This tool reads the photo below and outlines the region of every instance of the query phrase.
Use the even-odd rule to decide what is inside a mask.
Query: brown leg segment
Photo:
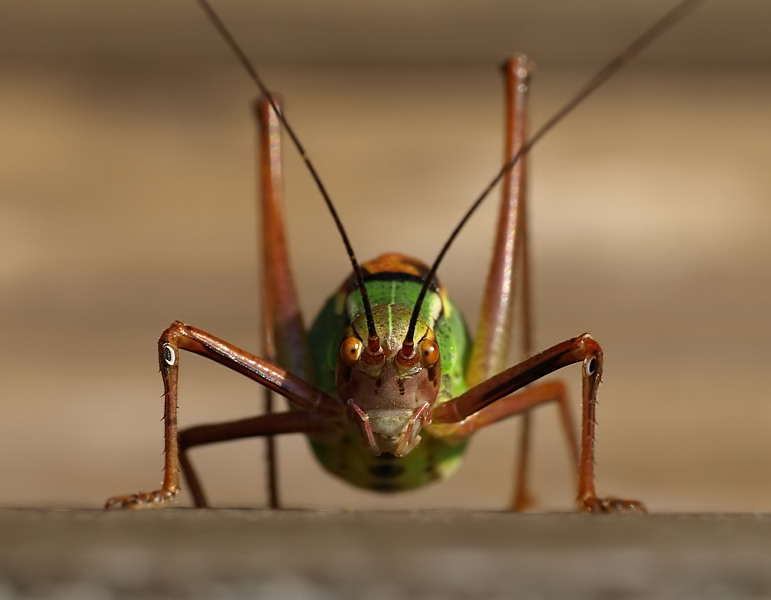
[[[594,485],[594,455],[596,395],[601,377],[603,363],[601,347],[587,333],[556,345],[525,361],[506,370],[471,389],[459,397],[435,407],[432,412],[432,423],[461,423],[501,399],[544,376],[570,364],[582,362],[582,420],[581,451],[578,466],[578,487],[577,502],[580,510],[587,512],[604,512],[626,510],[645,510],[640,502],[609,498],[597,498]],[[533,406],[526,403],[521,410],[527,410]],[[513,414],[504,410],[505,414]]]
[[[504,179],[503,195],[498,220],[498,226],[476,334],[467,373],[467,380],[472,386],[482,382],[502,370],[508,357],[509,343],[514,305],[515,266],[522,249],[518,238],[521,208],[525,197],[525,173],[527,157],[523,157],[510,171]],[[529,79],[531,64],[526,57],[520,56],[508,62],[505,69],[507,77],[507,130],[505,159],[509,161],[524,142],[527,116],[527,87]]]
[[[151,492],[111,498],[107,501],[106,508],[136,508],[159,507],[171,500],[179,491],[180,452],[177,428],[177,389],[179,362],[179,350],[183,349],[205,356],[254,380],[287,398],[306,413],[299,421],[294,413],[283,413],[263,416],[262,420],[254,419],[223,425],[219,432],[223,437],[218,439],[232,439],[245,431],[250,435],[267,435],[272,427],[276,433],[317,431],[334,427],[343,416],[339,402],[304,381],[269,362],[245,352],[207,333],[176,321],[162,335],[159,341],[159,362],[164,383],[165,461],[164,479],[161,489]],[[249,424],[247,430],[243,429],[245,422]],[[188,443],[192,434],[188,430]],[[215,429],[219,426],[207,426]]]
[[[529,387],[515,395],[504,398],[477,413],[482,416],[483,427],[489,423],[490,416],[484,413],[502,403],[503,407],[491,412],[498,420],[520,413],[522,417],[513,493],[509,508],[514,511],[524,511],[533,507],[534,501],[528,486],[528,462],[530,446],[530,426],[533,412],[522,405],[521,401],[512,402],[508,400],[523,396],[532,403],[533,407],[543,403],[556,402],[559,408],[560,420],[573,464],[577,466],[579,462],[579,445],[569,404],[569,395],[564,383],[558,379]]]
[[[474,386],[502,370],[508,357],[514,314],[515,293],[519,295],[521,310],[517,325],[520,329],[520,361],[532,355],[532,327],[530,306],[529,257],[527,242],[527,156],[524,156],[504,178],[497,231],[478,327],[467,376],[468,384]],[[504,66],[506,98],[506,125],[505,162],[510,161],[526,140],[529,82],[533,66],[525,56],[518,56],[508,61]],[[527,483],[527,478],[531,417],[530,413],[525,413],[521,426],[521,440],[517,457],[513,506],[516,511],[532,503]]]
[[[515,254],[519,261],[515,265],[520,275],[519,295],[520,299],[520,360],[525,360],[533,355],[533,326],[531,289],[530,280],[532,272],[530,258],[529,241],[527,175],[527,161],[523,167],[520,179],[521,196],[517,204],[519,233],[516,242]],[[512,499],[510,504],[511,510],[522,511],[532,507],[535,502],[529,486],[528,480],[531,432],[533,413],[529,411],[522,415],[520,430],[520,441],[516,461]],[[521,65],[522,59],[515,59],[506,64],[507,98],[515,98],[521,95],[526,103],[532,66],[528,63]],[[560,398],[560,405],[566,432],[573,432],[565,389],[562,384]],[[520,146],[526,138],[526,106],[521,109],[524,113]],[[518,112],[514,101],[515,108],[509,110],[511,121],[516,121],[515,116]],[[573,440],[572,433],[568,433],[568,441],[577,453],[577,446]],[[506,104],[512,104],[510,99]]]
[[[287,370],[309,382],[314,382],[306,334],[299,307],[298,299],[291,270],[282,212],[283,188],[280,123],[267,98],[262,98],[253,105],[257,124],[258,167],[259,177],[261,225],[262,299],[264,355],[267,360],[284,366]],[[268,503],[271,508],[278,508],[280,504],[278,492],[276,444],[271,435],[266,440],[267,482]],[[273,396],[266,388],[264,404],[265,414],[273,412]]]
[[[530,490],[529,483],[529,459],[531,443],[530,440],[530,434],[532,426],[532,413],[528,411],[523,414],[520,424],[519,442],[514,474],[514,481],[512,497],[510,501],[510,510],[517,512],[525,511],[531,509],[535,506],[536,501]]]
[[[255,114],[258,128],[257,141],[260,159],[258,167],[259,171],[261,219],[264,353],[267,360],[285,366],[287,370],[309,382],[315,382],[307,339],[291,268],[282,211],[283,197],[283,184],[281,150],[281,130],[280,123],[267,98],[262,98],[255,103]],[[278,488],[276,441],[269,435],[266,439],[267,479],[268,504],[272,508],[280,508]],[[265,413],[270,414],[273,409],[273,399],[270,391],[265,389]]]
[[[310,383],[315,383],[314,371],[294,279],[291,270],[282,210],[281,132],[279,122],[266,98],[257,101],[256,108],[260,154],[260,165],[263,277],[266,350],[274,356],[268,360],[275,360],[291,373]]]
[[[453,428],[443,429],[441,435],[459,435],[465,437],[480,429],[511,416],[518,415],[528,417],[532,408],[550,402],[556,402],[559,407],[561,422],[567,440],[572,462],[577,466],[579,462],[579,446],[572,420],[566,387],[562,381],[556,380],[534,385],[514,394],[504,397],[473,414]],[[527,488],[522,484],[526,478],[526,473],[520,473],[516,481],[515,493],[510,506],[511,510],[520,511],[531,508],[532,500],[527,493]],[[520,456],[528,451],[521,446],[526,443],[525,436],[529,435],[529,430],[524,430],[520,442]],[[517,463],[520,469],[526,468],[526,463],[521,460]]]
[[[196,507],[203,508],[209,506],[197,475],[188,457],[188,450],[197,446],[252,437],[291,433],[324,433],[328,427],[325,422],[312,414],[300,411],[292,411],[281,413],[274,413],[223,423],[194,426],[179,432],[179,456],[180,466],[189,491]]]

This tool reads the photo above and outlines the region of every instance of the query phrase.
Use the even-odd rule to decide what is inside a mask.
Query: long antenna
[[[426,276],[414,307],[403,345],[408,353],[412,347],[415,327],[426,294],[441,262],[450,246],[472,215],[486,198],[497,184],[526,153],[549,131],[569,114],[592,93],[667,30],[696,8],[703,0],[684,0],[651,26],[625,49],[603,67],[559,110],[531,137],[499,171],[482,192],[465,214],[448,238]]]
[[[329,195],[306,151],[286,118],[275,102],[267,87],[262,80],[246,55],[207,0],[196,0],[207,17],[241,64],[244,69],[268,101],[272,109],[290,137],[293,143],[303,160],[323,198],[340,234],[353,269],[359,290],[361,294],[367,322],[369,341],[369,347],[376,351],[372,344],[376,342],[378,348],[377,336],[370,302],[365,285],[361,268],[356,258],[348,236]]]

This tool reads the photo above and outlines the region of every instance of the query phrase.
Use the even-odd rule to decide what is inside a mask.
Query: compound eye
[[[440,355],[438,346],[435,340],[424,339],[419,342],[418,349],[422,364],[425,368],[429,368],[433,366],[438,362]]]
[[[353,366],[357,361],[361,355],[363,347],[363,342],[356,337],[349,337],[342,341],[340,349],[340,357],[347,366]]]

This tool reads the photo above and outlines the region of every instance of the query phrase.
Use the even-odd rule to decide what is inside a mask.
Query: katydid
[[[531,63],[522,55],[506,63],[506,162],[459,223],[430,267],[414,258],[391,252],[359,265],[347,235],[321,179],[278,104],[206,0],[198,2],[262,92],[258,113],[262,197],[265,351],[261,359],[203,331],[177,321],[159,339],[159,360],[164,384],[165,412],[165,476],[160,490],[110,498],[105,508],[152,508],[168,505],[180,492],[179,470],[183,472],[196,506],[207,506],[205,495],[186,452],[192,447],[221,441],[289,433],[305,433],[320,464],[332,474],[356,486],[384,493],[417,488],[451,475],[459,465],[472,433],[512,415],[524,415],[516,491],[510,508],[520,510],[528,507],[527,470],[530,408],[546,403],[558,404],[568,446],[578,472],[577,508],[584,512],[642,511],[640,502],[596,495],[594,484],[595,402],[603,368],[602,347],[586,333],[532,355],[526,207],[526,153],[549,129],[663,31],[694,8],[698,0],[686,0],[661,19],[588,82],[559,112],[530,138],[525,135]],[[290,268],[281,212],[281,130],[286,130],[309,170],[339,230],[354,271],[325,304],[308,332],[304,328]],[[288,399],[290,410],[235,421],[177,429],[177,389],[180,349],[203,355],[258,382]],[[467,220],[500,180],[504,186],[495,243],[475,340],[470,339],[463,317],[435,276],[440,261]],[[542,377],[574,363],[581,363],[582,392],[581,441],[572,427],[567,395],[561,381],[538,382]],[[514,315],[514,287],[522,300],[520,318],[523,362],[505,369]]]

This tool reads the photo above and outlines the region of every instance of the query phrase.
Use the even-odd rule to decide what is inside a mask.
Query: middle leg
[[[579,446],[569,405],[567,388],[560,379],[539,384],[535,384],[521,391],[501,399],[473,414],[455,426],[444,430],[449,435],[469,436],[476,431],[506,418],[517,415],[527,418],[532,414],[531,409],[546,403],[556,402],[558,406],[561,426],[565,436],[572,464],[577,466],[579,462]],[[527,492],[525,484],[527,477],[523,470],[527,468],[526,458],[529,448],[529,422],[527,427],[522,427],[519,448],[518,475],[515,480],[514,491],[509,509],[515,511],[522,511],[532,507],[532,499]]]
[[[270,436],[289,433],[319,434],[325,432],[327,428],[320,418],[304,411],[288,411],[290,412],[265,414],[254,417],[222,423],[193,426],[179,432],[178,440],[180,468],[196,507],[203,508],[210,506],[195,470],[188,456],[188,450],[196,446],[261,436]]]
[[[594,453],[596,396],[602,373],[602,349],[587,333],[556,345],[535,356],[496,375],[469,390],[460,396],[434,407],[432,414],[432,423],[453,423],[461,426],[466,419],[542,377],[570,364],[582,362],[582,410],[581,449],[578,465],[578,488],[577,501],[579,509],[585,512],[604,512],[626,510],[645,510],[640,502],[611,498],[598,498],[594,487]],[[523,405],[523,410],[532,407]]]

